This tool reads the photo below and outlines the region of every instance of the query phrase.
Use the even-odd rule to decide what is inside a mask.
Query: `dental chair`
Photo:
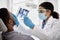
[[[3,22],[1,18],[0,19],[0,40],[2,40],[2,32],[3,32],[7,31],[7,28]]]

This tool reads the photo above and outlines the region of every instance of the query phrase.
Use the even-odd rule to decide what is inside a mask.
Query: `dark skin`
[[[15,23],[14,24],[14,19],[12,15],[11,14],[10,12],[9,15],[10,13],[10,18],[7,23],[7,28],[8,30],[6,31],[10,32],[13,31],[13,27]]]

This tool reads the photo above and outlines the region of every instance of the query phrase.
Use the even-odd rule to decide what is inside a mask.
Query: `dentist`
[[[32,27],[33,30],[32,30],[32,34],[38,36],[41,40],[60,40],[59,38],[59,35],[60,35],[60,21],[59,21],[59,14],[57,12],[54,11],[54,7],[53,4],[49,2],[44,2],[39,5],[39,11],[38,12],[39,12],[39,18],[40,18],[40,20],[43,20],[39,22],[39,25],[34,25],[34,24],[31,24],[32,22],[31,20],[29,20],[29,18],[27,16],[26,19],[24,19],[24,22],[27,26]],[[32,25],[34,25],[33,27]],[[30,22],[29,21],[30,21]],[[31,24],[31,25],[30,24]]]

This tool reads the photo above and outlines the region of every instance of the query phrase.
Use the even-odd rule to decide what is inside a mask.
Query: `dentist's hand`
[[[30,28],[33,29],[35,25],[34,25],[30,19],[26,16],[24,18],[24,24]]]

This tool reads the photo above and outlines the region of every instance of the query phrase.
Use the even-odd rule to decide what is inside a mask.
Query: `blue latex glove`
[[[12,14],[14,18],[15,22],[15,26],[16,24],[18,27],[19,23],[17,17],[13,14]]]
[[[30,28],[33,29],[35,25],[34,25],[30,19],[26,16],[24,18],[24,24]]]

